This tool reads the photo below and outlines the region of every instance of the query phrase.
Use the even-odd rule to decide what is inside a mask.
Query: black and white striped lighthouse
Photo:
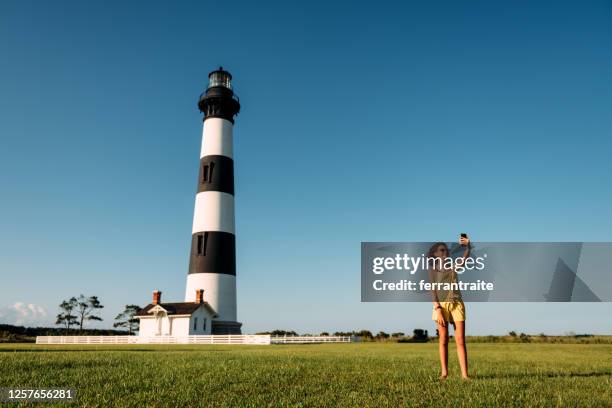
[[[196,289],[203,289],[206,300],[216,312],[217,316],[213,321],[212,334],[241,334],[241,323],[237,322],[234,193],[233,133],[234,118],[240,110],[240,103],[232,88],[232,75],[221,67],[209,74],[209,84],[205,92],[201,95],[198,106],[204,117],[199,172],[193,222],[189,269],[186,288],[185,302],[195,301]]]

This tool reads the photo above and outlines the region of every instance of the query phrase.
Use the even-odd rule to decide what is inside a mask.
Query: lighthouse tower
[[[209,74],[209,84],[205,92],[201,95],[198,106],[204,115],[201,153],[193,222],[190,259],[185,298],[186,303],[195,301],[196,291],[203,288],[205,298],[217,314],[212,323],[212,334],[241,334],[241,324],[237,321],[234,196],[233,132],[234,118],[240,110],[239,100],[231,88],[232,75],[221,67]]]

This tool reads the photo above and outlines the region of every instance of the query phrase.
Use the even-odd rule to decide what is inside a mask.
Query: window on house
[[[203,320],[203,330],[206,331],[207,324],[207,320],[205,317]]]
[[[197,330],[197,328],[198,318],[196,318],[198,317],[194,318],[194,321],[193,330]]]

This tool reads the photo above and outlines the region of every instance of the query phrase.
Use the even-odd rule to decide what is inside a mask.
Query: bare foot
[[[467,376],[462,376],[462,380],[469,381],[471,380],[471,377]]]
[[[445,380],[447,377],[447,373],[443,374],[441,374],[439,378],[442,380]]]

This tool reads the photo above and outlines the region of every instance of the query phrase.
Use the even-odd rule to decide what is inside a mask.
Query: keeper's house
[[[211,335],[212,321],[217,315],[215,311],[208,303],[204,301],[204,290],[197,289],[194,302],[164,303],[161,302],[161,292],[157,290],[153,292],[153,302],[137,313],[136,317],[140,319],[140,323],[139,336],[147,337],[162,336],[173,336],[178,337],[192,335]]]

